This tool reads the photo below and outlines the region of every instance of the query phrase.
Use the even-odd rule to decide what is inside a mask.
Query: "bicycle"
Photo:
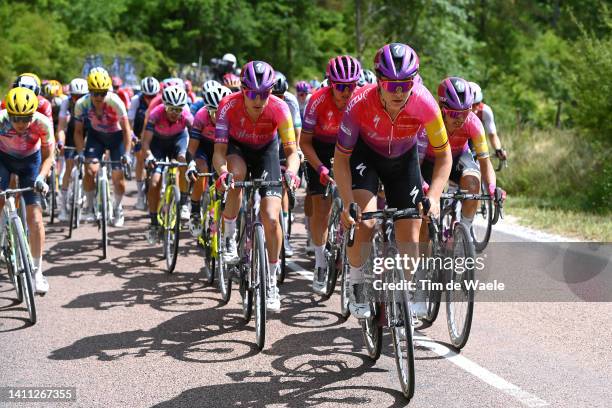
[[[243,316],[246,322],[250,321],[254,308],[255,322],[256,344],[259,350],[262,350],[265,342],[266,302],[266,291],[269,274],[268,257],[266,247],[264,229],[259,217],[259,209],[260,199],[256,192],[263,187],[278,187],[282,186],[281,180],[271,181],[266,180],[268,173],[264,171],[260,178],[247,181],[233,182],[233,188],[240,188],[244,189],[248,209],[240,213],[238,245],[238,252],[241,256],[240,262],[229,270],[223,269],[229,275],[226,277],[219,273],[219,280],[227,281],[228,287],[231,291],[231,275],[238,276],[242,300]]]
[[[396,266],[384,273],[382,279],[382,298],[378,300],[368,290],[366,294],[370,305],[371,313],[370,317],[360,321],[368,355],[374,362],[380,357],[382,346],[382,326],[388,327],[390,331],[394,350],[394,357],[402,391],[405,397],[409,400],[413,397],[415,388],[415,376],[413,336],[414,332],[412,314],[408,288],[396,289],[390,289],[390,285],[400,285],[406,282],[403,270]],[[400,218],[408,218],[419,219],[421,215],[418,209],[408,209],[400,210],[393,208],[387,208],[382,210],[362,213],[361,220],[378,220],[381,230],[377,238],[373,238],[373,243],[380,239],[383,246],[379,249],[374,246],[370,253],[370,257],[381,255],[386,258],[394,259],[400,254],[395,244],[394,221]],[[352,246],[354,242],[354,226],[349,230],[347,246]],[[350,209],[351,216],[356,219],[357,213],[357,205],[352,203]]]
[[[96,205],[94,205],[94,216],[99,229],[102,235],[102,241],[101,245],[102,251],[102,258],[107,260],[108,246],[108,226],[109,220],[113,219],[114,215],[114,208],[112,204],[112,194],[109,187],[108,169],[107,168],[108,165],[119,164],[123,165],[122,161],[103,160],[93,159],[90,163],[95,164],[100,163],[100,168],[96,176]]]
[[[49,191],[49,195],[50,197],[47,210],[50,218],[49,223],[52,225],[55,221],[55,214],[57,210],[57,189],[58,185],[57,162],[56,158],[52,163],[48,179]],[[56,150],[55,157],[57,158],[57,148]]]
[[[37,320],[37,313],[34,295],[35,291],[34,286],[34,267],[27,236],[16,206],[15,196],[24,192],[33,191],[33,187],[26,188],[8,189],[0,192],[0,197],[5,197],[5,203],[3,211],[3,222],[0,227],[3,231],[1,244],[3,253],[10,279],[15,287],[17,294],[17,304],[20,304],[25,298],[31,324],[35,324]]]
[[[280,257],[281,263],[280,272],[278,276],[278,284],[284,283],[287,272],[285,246],[285,238],[290,239],[291,235],[293,211],[296,199],[294,191],[287,187],[289,184],[289,180],[287,180],[285,173],[286,168],[282,165],[281,170],[282,175],[286,182],[283,187],[287,194],[288,200],[288,211],[286,228],[283,219],[283,212],[281,207],[279,218],[281,224],[283,241],[282,239]],[[281,162],[285,161],[287,159],[283,159]]]
[[[155,166],[165,167],[162,175],[163,185],[163,193],[158,205],[157,221],[162,230],[163,250],[163,256],[166,261],[167,273],[173,273],[177,263],[180,234],[180,191],[177,182],[178,167],[187,167],[187,164],[174,161],[167,162],[161,161],[156,161]]]
[[[340,221],[340,217],[343,210],[343,205],[335,183],[332,179],[327,185],[323,195],[324,200],[331,196],[332,202],[330,216],[328,223],[328,227],[327,240],[325,246],[325,253],[327,268],[325,280],[325,291],[322,296],[324,300],[329,299],[334,292],[338,277],[338,271],[341,270],[342,262],[342,248],[344,241],[344,229]]]
[[[83,203],[83,192],[82,187],[83,173],[83,165],[76,160],[71,171],[71,184],[68,192],[68,196],[66,202],[69,206],[70,215],[69,220],[69,229],[68,238],[72,238],[73,230],[80,226],[80,219]],[[65,146],[64,150],[75,150],[77,148]]]
[[[490,195],[476,194],[471,194],[461,190],[456,190],[442,194],[440,219],[430,221],[431,251],[432,265],[425,270],[426,280],[430,282],[429,288],[426,292],[427,315],[421,320],[431,324],[436,320],[440,305],[442,293],[438,288],[446,288],[446,284],[450,282],[457,282],[461,283],[461,289],[450,290],[444,289],[448,329],[451,342],[456,348],[460,349],[464,347],[468,340],[471,329],[474,305],[474,286],[468,283],[474,281],[474,269],[466,262],[461,263],[465,270],[459,272],[458,268],[444,269],[441,262],[434,261],[440,258],[451,258],[475,259],[475,246],[467,229],[464,224],[460,222],[461,214],[461,200],[491,200]]]
[[[503,219],[503,203],[500,197],[492,197],[486,194],[481,194],[474,219],[482,217],[486,225],[481,233],[477,231],[473,223],[470,233],[473,240],[476,252],[480,253],[487,247],[492,231],[492,226],[496,224],[501,216]],[[481,184],[481,192],[487,191],[487,187],[483,181]]]

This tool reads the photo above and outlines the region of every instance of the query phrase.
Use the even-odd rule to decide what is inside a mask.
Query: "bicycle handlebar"
[[[5,196],[3,197],[12,196],[25,192],[32,191],[35,189],[32,187],[26,187],[28,188],[9,189],[1,191],[0,192],[0,196]]]

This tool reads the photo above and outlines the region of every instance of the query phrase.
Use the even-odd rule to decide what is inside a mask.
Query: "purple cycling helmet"
[[[341,56],[338,56],[329,60],[326,73],[328,79],[333,82],[356,82],[359,80],[361,72],[361,65],[358,60],[351,56],[345,55]]]
[[[377,51],[374,60],[374,67],[376,72],[379,76],[387,78],[391,80],[403,80],[412,78],[418,73],[419,65],[419,59],[416,53],[412,48],[405,44],[399,43],[392,43],[384,46]]]
[[[310,93],[311,91],[311,85],[305,81],[299,81],[296,85],[296,91],[299,93]]]
[[[474,97],[473,91],[471,89],[468,82],[462,78],[456,77],[450,77],[443,80],[438,87],[438,99],[441,104],[446,107],[453,110],[466,110],[471,109],[473,103]]]
[[[266,91],[272,88],[275,82],[275,73],[272,67],[267,63],[263,61],[250,61],[243,66],[240,79],[243,87],[250,90],[257,91]]]

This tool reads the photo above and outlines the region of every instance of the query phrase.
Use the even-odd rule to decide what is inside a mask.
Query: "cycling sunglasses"
[[[10,121],[14,123],[30,123],[33,119],[33,115],[23,116],[21,116],[9,115]]]
[[[411,80],[379,80],[378,82],[384,90],[391,93],[395,93],[399,88],[403,94],[404,93],[408,92],[413,88],[414,84],[414,80],[410,79]]]
[[[309,94],[305,92],[299,92],[296,94],[300,97],[305,97]]]
[[[265,100],[268,99],[272,92],[272,88],[264,91],[256,91],[247,89],[243,89],[243,94],[248,98],[252,100],[254,100],[259,96],[261,100]]]
[[[105,97],[107,95],[107,91],[103,91],[99,92],[97,91],[93,91],[89,93],[94,97]]]
[[[165,109],[167,113],[171,113],[178,114],[182,113],[183,109],[184,108],[179,107],[169,106],[165,106]]]
[[[463,110],[454,110],[444,107],[443,106],[442,111],[446,117],[447,116],[453,119],[461,118],[465,120],[471,111],[471,109]]]
[[[340,92],[344,92],[347,88],[350,92],[354,91],[357,86],[356,82],[347,83],[335,82],[331,82],[331,86],[335,89]]]

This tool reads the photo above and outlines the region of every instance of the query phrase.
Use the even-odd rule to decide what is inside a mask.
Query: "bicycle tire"
[[[249,287],[249,283],[246,278],[246,276],[241,276],[240,289],[242,300],[243,317],[245,321],[245,325],[249,323],[252,317],[253,305],[253,289]],[[244,274],[244,269],[241,269],[241,273]]]
[[[253,306],[254,304],[254,313],[256,341],[257,348],[261,351],[264,347],[266,334],[266,298],[267,276],[266,272],[268,267],[266,255],[264,231],[262,224],[255,224],[253,230],[252,276],[255,277]]]
[[[344,244],[343,242],[342,257],[343,261],[342,266],[341,290],[340,309],[340,313],[342,317],[346,320],[350,316],[349,301],[348,297],[345,295],[348,291],[349,279],[349,266],[347,257],[346,252],[346,239]]]
[[[19,194],[19,204],[18,215],[21,221],[21,224],[23,229],[26,236],[27,237],[29,237],[29,228],[27,222],[27,213],[25,201],[23,194]],[[44,200],[44,196],[42,199]]]
[[[223,253],[226,247],[226,243],[223,239],[223,231],[220,227],[218,230],[219,237],[222,238],[219,247],[219,256],[217,265],[218,279],[217,278],[218,287],[221,293],[222,304],[227,304],[231,298],[232,286],[232,280],[230,276],[231,270],[228,269],[228,266],[223,259]],[[222,221],[220,218],[219,223],[221,227],[223,223]]]
[[[25,298],[29,316],[29,321],[33,326],[37,321],[37,313],[36,304],[34,296],[33,269],[31,262],[31,258],[29,254],[29,248],[21,222],[16,222],[13,224],[14,230],[14,235],[17,241],[18,251],[15,252],[18,259],[16,263],[19,269],[19,274],[21,281],[21,285],[23,292],[23,297]]]
[[[7,227],[7,231],[5,231],[5,239],[6,241],[2,248],[3,254],[10,280],[12,283],[15,289],[17,297],[15,305],[21,304],[23,301],[23,291],[20,278],[19,278],[18,269],[16,263],[16,257],[15,250],[12,244],[11,245],[12,240],[7,236],[9,232]]]
[[[292,213],[293,211],[291,206],[289,206],[288,211],[287,230],[287,235],[289,239],[291,237],[292,229]]]
[[[370,318],[364,319],[361,320],[362,334],[368,356],[371,360],[376,361],[378,360],[381,354],[382,346],[382,339],[383,335],[382,331],[382,327],[379,323],[380,313],[380,309],[376,304],[372,304],[374,312]]]
[[[100,180],[100,193],[101,215],[100,221],[102,234],[102,247],[103,259],[107,259],[108,245],[108,220],[109,216],[108,201],[108,180]]]
[[[202,234],[198,237],[198,241],[202,246],[204,251],[203,274],[204,281],[209,285],[212,285],[214,281],[216,260],[213,253],[213,239],[217,239],[218,244],[218,236],[216,230],[214,238],[212,234],[214,219],[209,218],[209,210],[210,200],[208,191],[205,191],[202,195],[200,201],[200,215]]]
[[[441,283],[443,286],[445,283],[445,271],[436,267],[439,263],[434,260],[439,259],[441,259],[441,250],[439,246],[437,238],[431,241],[432,248],[430,257],[434,259],[433,266],[432,268],[428,268],[426,272],[426,280],[432,283],[426,292],[427,315],[421,318],[424,321],[431,324],[436,320],[439,312],[441,301],[442,291],[434,288],[434,285]],[[442,266],[442,262],[440,262],[440,266]]]
[[[285,280],[286,276],[287,269],[286,264],[286,257],[284,239],[283,239],[281,244],[280,259],[281,260],[280,271],[278,275],[277,280],[278,284],[283,284]]]
[[[178,252],[180,236],[180,192],[177,185],[168,186],[171,190],[169,201],[166,205],[168,210],[165,215],[164,230],[165,236],[164,243],[167,247],[166,265],[168,273],[173,273],[175,269],[178,257]]]
[[[391,291],[391,294],[387,293],[388,297],[392,301],[387,303],[386,310],[390,315],[389,319],[391,323],[390,329],[394,353],[394,357],[402,392],[409,402],[414,395],[415,385],[415,373],[414,354],[413,331],[410,303],[408,296],[408,291],[403,291]],[[394,280],[397,282],[402,278],[396,276]],[[394,274],[402,272],[396,270]]]
[[[487,246],[491,236],[493,221],[493,205],[491,200],[481,200],[478,204],[477,212],[475,217],[482,215],[486,221],[487,225],[485,229],[484,234],[476,234],[474,224],[470,231],[471,236],[473,240],[476,252],[481,253]],[[483,183],[481,187],[481,192],[486,191]]]
[[[77,176],[77,178],[73,179],[72,192],[72,196],[70,202],[70,210],[69,229],[68,238],[72,237],[73,230],[77,228],[79,223],[78,219],[80,212],[77,207],[79,206],[80,198],[80,181]]]
[[[57,184],[56,177],[56,164],[54,163],[51,168],[50,176],[49,191],[50,199],[49,214],[50,220],[49,222],[51,225],[54,224],[55,218],[55,212],[57,208],[56,191]]]
[[[459,275],[455,270],[450,271],[449,276],[449,280],[455,282],[462,280],[462,299],[457,301],[456,290],[446,291],[446,301],[447,323],[451,344],[459,349],[464,347],[469,337],[473,315],[474,303],[474,287],[468,288],[464,285],[466,281],[473,281],[474,277],[474,268],[469,268]],[[462,252],[459,256],[466,258],[475,258],[475,250],[466,227],[460,223],[455,223],[453,231],[453,241],[452,256],[455,257],[459,245]],[[458,313],[455,305],[460,304],[465,307],[464,311]],[[461,314],[463,318],[462,323],[458,324],[456,320]]]
[[[339,227],[341,202],[339,198],[336,198],[333,203],[328,225],[328,231],[326,247],[327,272],[326,277],[326,286],[325,291],[322,297],[325,300],[329,299],[334,293],[338,278],[338,271],[337,266],[340,255],[340,251],[338,250],[337,233],[337,228]]]

